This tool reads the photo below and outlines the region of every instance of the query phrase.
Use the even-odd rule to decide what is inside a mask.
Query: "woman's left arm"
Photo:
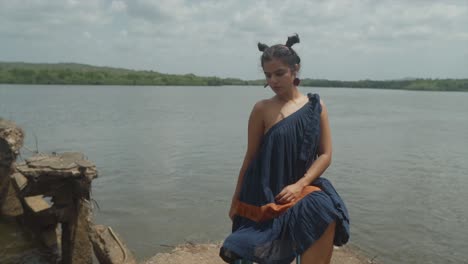
[[[332,147],[331,132],[328,119],[328,112],[326,107],[322,100],[321,101],[322,111],[320,121],[320,139],[317,153],[318,157],[307,171],[303,177],[296,183],[304,187],[310,185],[315,179],[321,176],[324,171],[328,168],[331,163],[332,157]]]
[[[332,155],[332,147],[331,132],[328,119],[328,114],[327,109],[325,105],[321,99],[320,103],[321,103],[322,110],[320,118],[320,140],[318,150],[318,157],[306,172],[304,176],[295,183],[287,186],[275,197],[277,202],[281,204],[292,202],[297,199],[300,195],[303,188],[309,185],[316,179],[321,176],[324,171],[328,168],[331,163]]]

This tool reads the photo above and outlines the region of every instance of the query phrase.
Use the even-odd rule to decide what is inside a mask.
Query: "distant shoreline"
[[[265,85],[264,79],[256,80],[244,80],[236,78],[205,77],[192,74],[176,75],[178,74],[166,74],[153,71],[138,71],[120,68],[104,67],[99,67],[90,65],[71,63],[66,63],[44,64],[36,63],[0,62],[0,84],[20,84],[43,85],[114,85],[137,86],[233,86]],[[383,81],[373,80],[345,81],[306,78],[301,80],[301,86],[306,87],[354,88],[385,89],[423,91],[468,91],[468,79],[415,79],[387,80]]]

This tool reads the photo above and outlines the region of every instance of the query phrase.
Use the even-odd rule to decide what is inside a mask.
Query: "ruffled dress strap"
[[[309,165],[316,157],[313,156],[312,153],[317,153],[318,144],[318,140],[320,136],[320,119],[322,108],[320,102],[320,96],[317,94],[313,94],[309,93],[308,95],[310,105],[309,110],[310,111],[306,116],[307,120],[304,131],[304,138],[299,157],[299,159],[305,162]]]

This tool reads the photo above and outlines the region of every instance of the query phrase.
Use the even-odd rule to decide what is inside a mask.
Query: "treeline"
[[[249,83],[240,79],[230,78],[206,77],[202,77],[191,74],[180,75],[170,74],[165,74],[153,71],[139,71],[124,69],[105,67],[99,67],[87,65],[70,63],[48,64],[14,63],[0,63],[0,83],[9,84],[55,84],[86,85],[167,85],[208,86],[231,85],[245,85]]]
[[[322,80],[306,79],[301,82],[303,86],[326,87],[338,87],[361,88],[393,89],[414,90],[444,91],[468,91],[468,79],[422,79],[400,80],[375,81],[373,80],[347,81]]]
[[[9,84],[77,84],[84,85],[171,85],[204,86],[237,85],[262,85],[266,82],[263,80],[243,80],[235,78],[202,77],[191,74],[180,75],[159,73],[154,71],[139,71],[107,67],[102,67],[80,64],[69,63],[47,64],[19,63],[12,63],[0,62],[0,83]],[[301,86],[327,87],[367,88],[388,89],[423,90],[456,91],[468,91],[468,79],[419,79],[397,80],[378,81],[370,80],[348,81],[311,79],[302,79]]]

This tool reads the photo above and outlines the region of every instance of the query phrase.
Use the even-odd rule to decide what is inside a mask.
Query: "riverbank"
[[[249,85],[262,86],[266,83],[264,79],[250,80],[245,80],[238,78],[225,78],[213,76],[199,76],[192,74],[167,74],[149,70],[135,70],[119,68],[97,66],[74,63],[35,63],[13,62],[0,62],[0,84],[27,84],[46,85],[50,84],[65,85],[114,85],[137,86],[216,86],[231,85],[240,86]],[[365,80],[349,81],[320,79],[302,78],[301,82],[301,86],[312,87],[329,87],[387,89],[429,91],[468,91],[468,79],[437,79],[409,78],[390,80]]]
[[[218,255],[220,246],[220,244],[186,244],[175,247],[170,253],[160,253],[149,259],[141,263],[144,264],[201,264],[199,263],[208,264],[225,264]],[[335,247],[332,258],[331,264],[378,264],[373,260],[369,259],[355,249],[348,246],[343,247]]]

